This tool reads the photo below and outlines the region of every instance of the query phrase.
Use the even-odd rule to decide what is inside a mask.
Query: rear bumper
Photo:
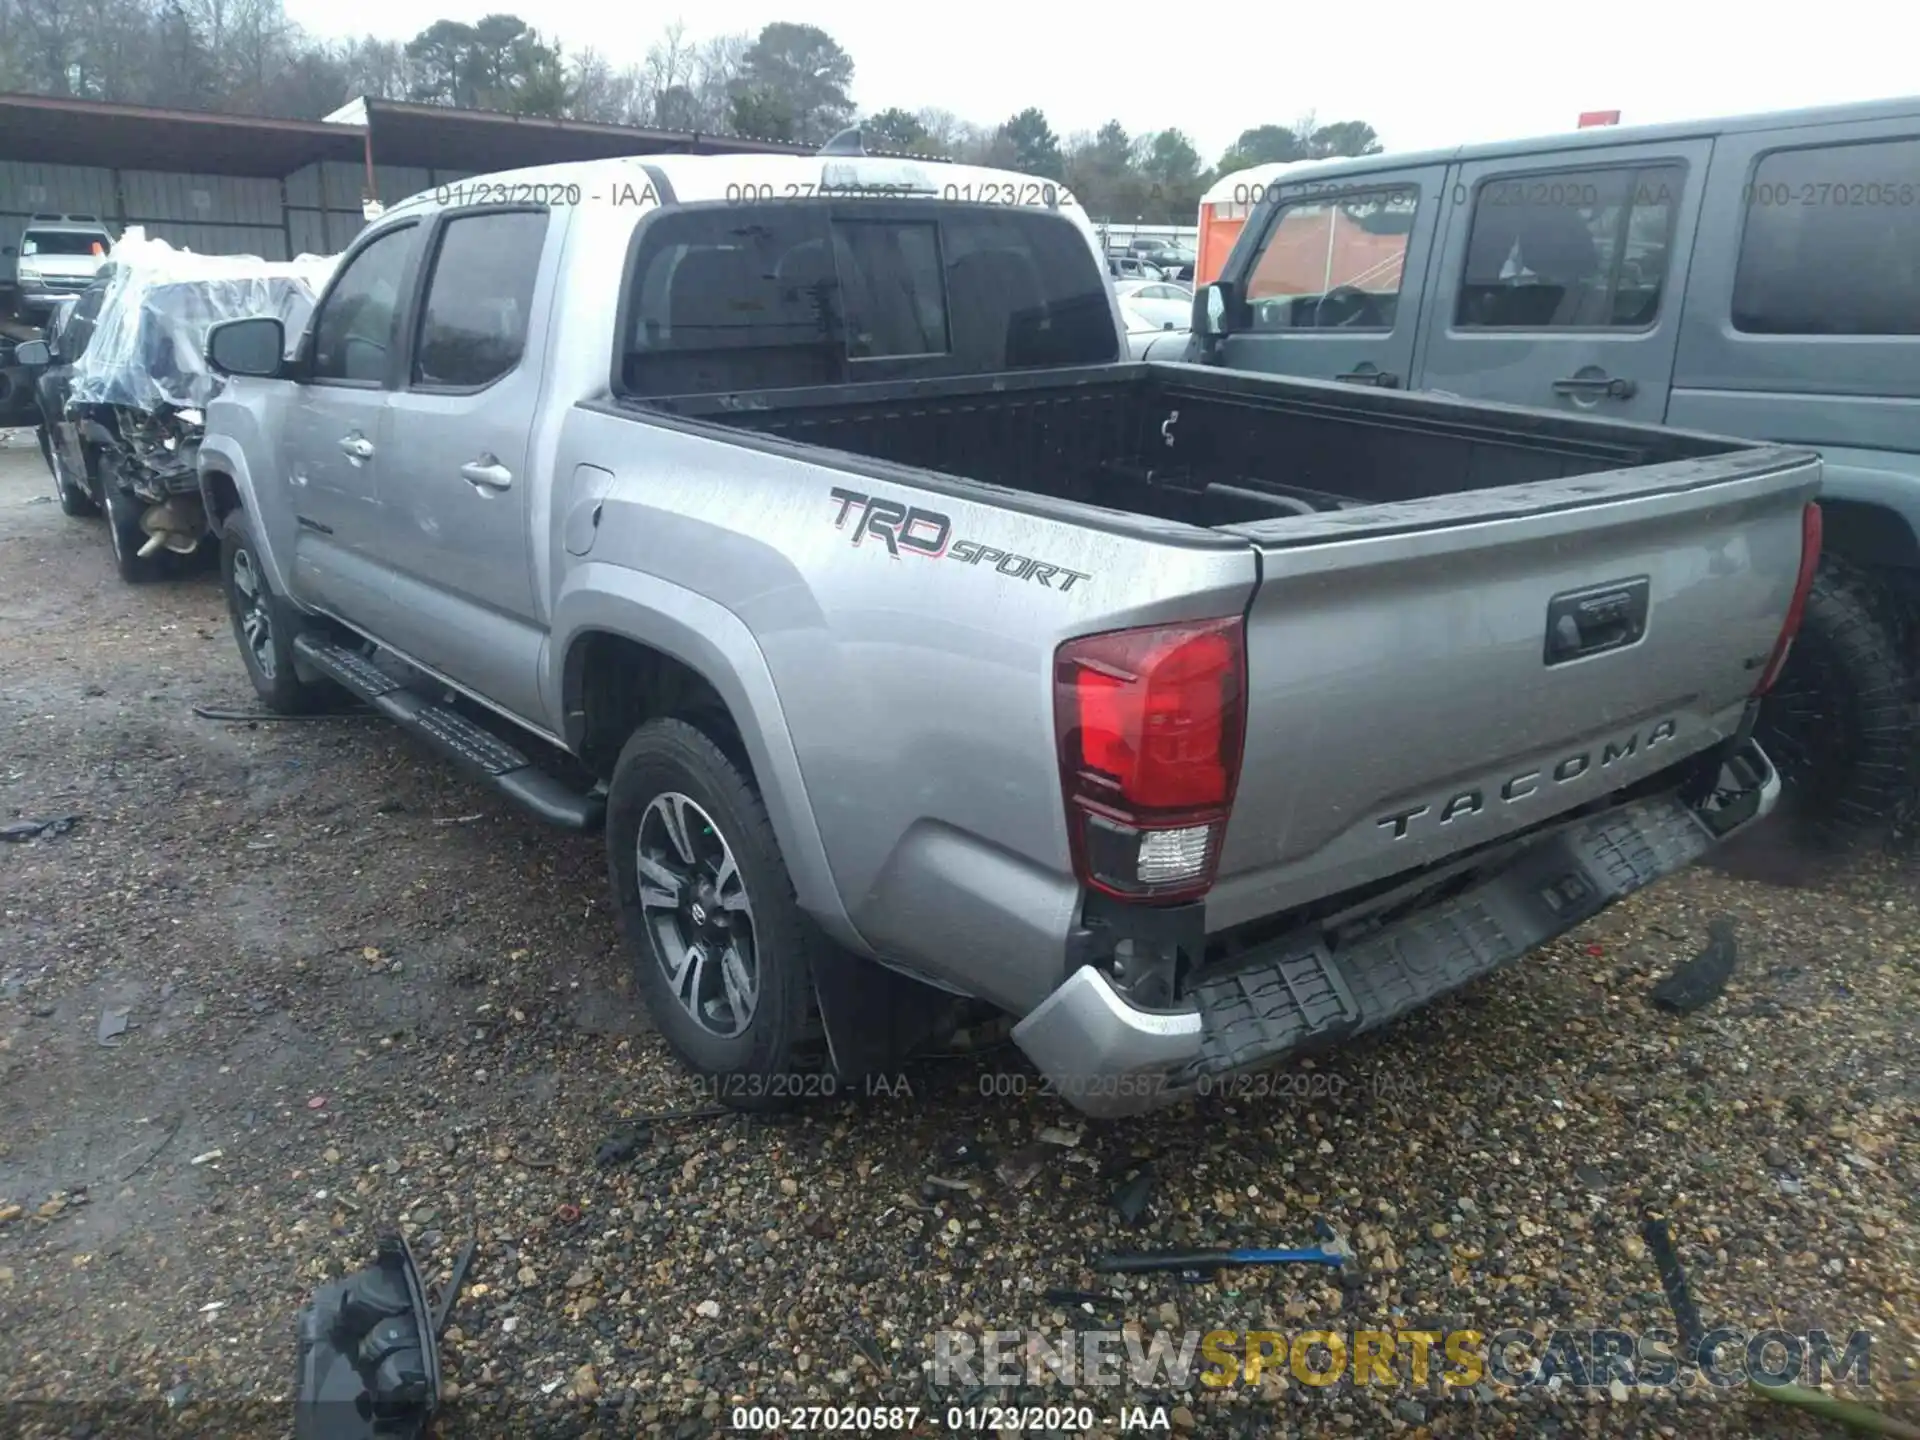
[[[1712,809],[1690,804],[1676,791],[1630,802],[1543,837],[1487,881],[1375,932],[1337,954],[1315,933],[1286,938],[1238,958],[1230,972],[1202,977],[1179,1010],[1146,1010],[1133,1005],[1100,968],[1083,966],[1017,1025],[1012,1036],[1059,1093],[1089,1116],[1118,1117],[1163,1108],[1235,1074],[1253,1071],[1377,1028],[1487,973],[1512,964],[1632,892],[1688,866],[1726,838],[1772,812],[1780,793],[1780,779],[1758,746],[1748,740],[1722,771],[1721,801]]]

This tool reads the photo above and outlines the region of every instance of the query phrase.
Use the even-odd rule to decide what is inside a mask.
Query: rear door
[[[524,718],[539,718],[538,659],[544,632],[534,602],[530,518],[530,444],[541,380],[545,337],[533,318],[546,315],[565,232],[544,207],[479,207],[444,212],[432,223],[417,314],[410,325],[403,386],[393,400],[392,428],[382,459],[383,524],[373,546],[397,604],[381,636],[414,659]]]
[[[1421,283],[1443,205],[1444,165],[1411,170],[1373,173],[1341,179],[1276,184],[1273,206],[1252,222],[1262,227],[1257,244],[1236,257],[1226,277],[1240,282],[1247,305],[1242,329],[1226,337],[1219,362],[1230,368],[1398,388],[1409,384],[1418,329]]]
[[[1684,140],[1475,161],[1454,166],[1449,182],[1449,217],[1426,313],[1419,386],[1461,395],[1659,423],[1665,416],[1688,267],[1712,141]]]

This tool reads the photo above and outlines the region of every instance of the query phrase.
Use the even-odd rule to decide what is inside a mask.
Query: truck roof
[[[1058,183],[1016,172],[928,159],[869,156],[651,155],[553,164],[474,176],[417,193],[392,208],[454,204],[471,187],[505,190],[493,198],[512,201],[523,186],[529,189],[526,199],[539,200],[537,186],[579,186],[578,203],[634,204],[625,194],[665,180],[669,193],[656,197],[666,204],[726,200],[830,198],[840,192],[859,193],[864,187],[943,199],[1047,207],[1050,190],[1063,210],[1080,211],[1079,203]]]
[[[1904,97],[1836,105],[1630,126],[1607,126],[1421,151],[1400,151],[1360,157],[1341,157],[1257,166],[1224,176],[1211,188],[1202,203],[1225,200],[1235,193],[1329,175],[1349,175],[1410,168],[1640,143],[1706,138],[1746,131],[1838,125],[1920,116],[1920,97]]]
[[[64,219],[31,219],[24,228],[22,233],[64,233],[97,234],[110,233],[107,226],[99,220],[72,217]]]

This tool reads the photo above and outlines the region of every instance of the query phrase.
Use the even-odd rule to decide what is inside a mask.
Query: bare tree
[[[645,96],[645,106],[642,123],[659,127],[665,124],[662,113],[668,96],[675,92],[691,91],[700,60],[695,45],[687,38],[683,22],[676,20],[667,27],[658,41],[649,48],[642,72]]]
[[[693,124],[684,128],[723,132],[729,128],[732,91],[741,74],[745,57],[754,40],[747,32],[713,38],[699,48],[692,85],[688,86]]]

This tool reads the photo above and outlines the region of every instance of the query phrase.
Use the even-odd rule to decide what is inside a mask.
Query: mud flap
[[[414,1440],[423,1435],[440,1402],[441,1374],[436,1329],[419,1268],[403,1234],[382,1235],[376,1264],[319,1288],[299,1315],[295,1440]]]
[[[957,997],[873,962],[836,950],[814,960],[812,968],[817,1006],[835,1076],[842,1081],[856,1081],[881,1072],[898,1063],[934,1037],[955,1011]]]

